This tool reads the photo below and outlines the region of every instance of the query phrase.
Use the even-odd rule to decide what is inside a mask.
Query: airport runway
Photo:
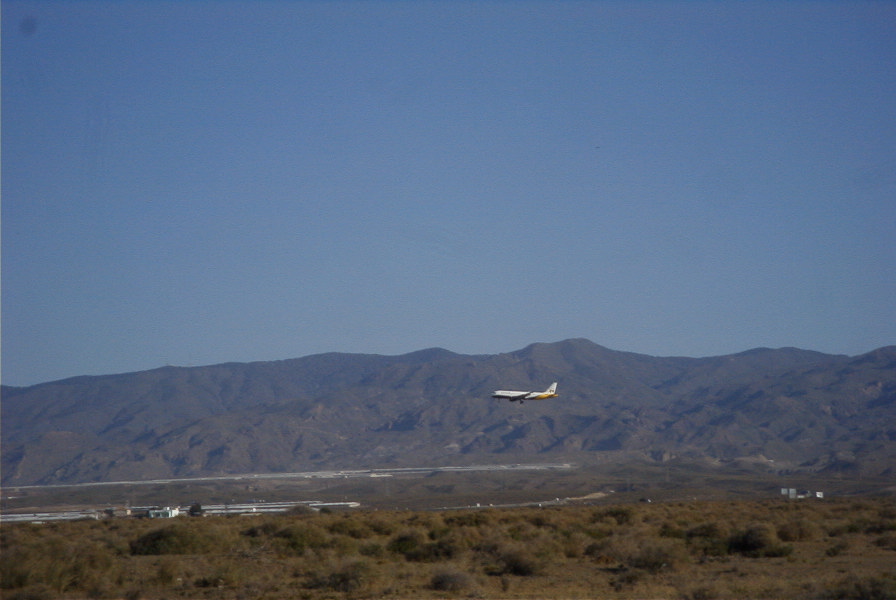
[[[248,474],[208,477],[99,482],[37,486],[12,486],[4,489],[4,494],[20,490],[105,486],[150,485],[197,482],[224,481],[247,481],[297,479],[387,478],[397,476],[423,476],[435,473],[537,471],[574,469],[575,465],[568,463],[551,463],[523,464],[515,463],[460,466],[388,468],[378,469],[311,471],[307,472]],[[360,505],[355,502],[328,503],[317,501],[302,501],[298,502],[286,502],[214,505],[204,507],[208,514],[243,514],[286,511],[298,505],[307,505],[313,508],[331,507],[354,508]],[[58,520],[97,519],[105,517],[105,509],[85,509],[68,511],[30,513],[0,513],[0,522],[41,522]],[[135,511],[147,510],[152,507],[134,508]],[[187,507],[180,507],[183,514]]]
[[[575,465],[568,463],[539,463],[535,464],[497,464],[458,466],[388,468],[378,469],[310,471],[305,472],[225,475],[221,476],[123,481],[91,482],[72,484],[60,484],[25,486],[7,486],[5,491],[36,489],[129,485],[151,485],[179,483],[219,481],[245,481],[271,479],[336,479],[366,477],[385,477],[410,474],[427,474],[443,472],[522,471],[553,470],[574,469]]]

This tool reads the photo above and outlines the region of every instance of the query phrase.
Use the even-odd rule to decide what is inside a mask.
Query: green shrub
[[[709,523],[704,523],[687,530],[685,536],[687,539],[698,538],[720,539],[728,536],[728,530],[716,522],[707,522]]]
[[[822,600],[896,600],[896,580],[873,577],[861,578],[855,575],[851,575],[823,593]]]
[[[715,587],[706,585],[700,585],[682,594],[682,600],[715,600],[721,596]]]
[[[849,542],[846,540],[840,540],[835,544],[827,549],[825,552],[826,555],[830,557],[837,556],[848,550],[849,546]]]
[[[767,523],[757,523],[750,526],[745,530],[732,535],[729,541],[729,547],[731,551],[751,557],[761,557],[784,556],[789,555],[792,551],[792,547],[781,544],[774,527]]]
[[[865,529],[865,533],[873,534],[896,531],[896,519],[882,519],[878,518],[868,524]]]
[[[462,592],[475,590],[476,586],[475,581],[469,573],[452,568],[444,568],[434,573],[430,581],[430,585],[431,589],[438,591],[450,592],[456,594]]]
[[[509,542],[503,537],[499,535],[493,535],[492,537],[476,545],[474,549],[478,560],[483,563],[485,573],[492,576],[505,575],[532,575],[540,569],[540,565],[530,546],[516,542]]]
[[[306,522],[300,522],[291,524],[281,528],[273,536],[282,542],[280,543],[292,553],[298,555],[304,554],[305,550],[326,547],[328,540],[326,533],[319,526]]]
[[[777,527],[777,535],[783,541],[791,542],[798,541],[808,541],[815,540],[821,537],[821,531],[817,524],[807,519],[803,518],[790,521]]]
[[[422,531],[416,529],[414,530],[406,530],[392,538],[387,545],[387,550],[394,553],[403,555],[407,558],[412,555],[418,552],[425,542],[427,538]]]
[[[889,533],[880,536],[874,541],[875,545],[892,550],[896,550],[896,534]]]
[[[265,537],[273,535],[280,529],[280,525],[276,521],[270,520],[257,525],[254,525],[248,529],[243,531],[242,535],[253,538]]]
[[[610,582],[614,590],[618,592],[634,586],[642,580],[644,573],[644,571],[634,570],[623,567],[615,572],[615,575]]]
[[[350,518],[348,514],[344,517],[330,524],[327,528],[331,533],[348,536],[355,539],[365,539],[373,536],[375,532],[365,523],[355,518]]]
[[[583,533],[576,531],[571,532],[564,532],[559,543],[560,549],[563,556],[567,558],[577,558],[581,556],[589,542],[590,538]]]
[[[41,583],[21,589],[11,593],[2,595],[7,600],[50,600],[56,597],[56,594],[51,587],[45,584]]]
[[[642,569],[651,573],[655,573],[665,570],[673,570],[686,559],[682,543],[671,540],[657,539],[641,540],[637,548],[626,559],[626,563],[633,568]]]
[[[730,550],[730,546],[729,541],[730,535],[727,529],[715,522],[710,522],[699,525],[687,530],[685,536],[688,547],[693,553],[704,556],[724,556],[728,554]]]
[[[309,583],[309,587],[316,588],[323,588],[339,592],[348,593],[356,592],[361,589],[373,571],[368,562],[361,560],[353,560],[340,563],[325,572],[313,575]]]
[[[369,557],[382,557],[385,553],[385,548],[380,542],[370,541],[360,545],[358,551],[361,555]]]
[[[445,537],[438,540],[424,544],[416,551],[407,555],[408,560],[419,561],[441,561],[457,557],[461,551],[461,547],[455,540],[450,537]]]
[[[189,521],[169,525],[148,532],[130,543],[130,553],[135,555],[198,554],[208,554],[218,552],[224,547],[232,546],[233,541],[223,528],[213,526],[206,522]]]
[[[660,528],[659,533],[661,537],[682,539],[686,537],[686,532],[680,527],[674,524],[665,521]]]
[[[372,530],[374,534],[382,536],[388,536],[393,534],[396,529],[396,525],[388,519],[378,515],[368,515],[365,520],[365,524]]]
[[[494,517],[491,511],[482,510],[478,511],[451,515],[445,518],[445,523],[451,526],[474,527],[488,526],[492,525],[494,521]]]
[[[593,522],[605,522],[610,520],[617,525],[628,525],[633,523],[634,519],[634,510],[630,507],[611,507],[594,512]]]
[[[543,564],[527,546],[519,545],[514,544],[500,549],[497,554],[498,568],[495,574],[502,575],[507,574],[521,576],[529,576],[537,574],[541,569]]]
[[[583,554],[586,556],[599,560],[604,558],[608,558],[605,553],[606,543],[602,542],[592,542],[585,547]]]
[[[180,563],[181,565],[181,559],[170,556],[164,556],[159,559],[155,566],[156,568],[155,580],[160,585],[167,586],[173,584],[181,574]]]
[[[235,588],[243,585],[253,577],[251,565],[244,560],[226,557],[222,557],[198,570],[202,574],[194,580],[194,585],[199,588]]]
[[[98,590],[104,587],[104,578],[116,577],[120,569],[116,553],[106,545],[95,541],[64,537],[58,534],[44,535],[23,540],[14,546],[5,548],[0,563],[0,585],[6,589],[28,588],[39,595],[46,586],[59,593],[75,590],[87,591]]]

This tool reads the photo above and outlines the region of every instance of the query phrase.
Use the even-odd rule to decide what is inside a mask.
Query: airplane
[[[522,404],[524,400],[540,400],[557,397],[559,395],[556,393],[557,381],[550,385],[548,389],[543,392],[526,391],[496,390],[491,397],[497,399],[505,399],[511,402],[517,401]]]

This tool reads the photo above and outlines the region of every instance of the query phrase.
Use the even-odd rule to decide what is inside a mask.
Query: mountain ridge
[[[580,337],[551,343],[537,342],[515,351],[490,355],[463,355],[436,347],[399,355],[328,353],[276,361],[161,368],[124,374],[77,377],[25,387],[2,387],[2,485],[17,485],[203,476],[241,473],[438,464],[512,457],[574,457],[580,461],[637,456],[649,460],[758,461],[768,469],[831,470],[870,475],[892,472],[896,455],[896,381],[896,345],[852,357],[791,348],[758,348],[719,357],[659,357],[612,350]],[[553,380],[560,381],[559,399],[518,405],[489,399],[492,389],[542,389]]]

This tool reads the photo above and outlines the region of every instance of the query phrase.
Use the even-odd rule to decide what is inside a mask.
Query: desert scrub
[[[683,543],[677,540],[661,539],[643,539],[636,546],[635,550],[626,557],[626,563],[633,568],[646,570],[651,573],[675,570],[688,560],[688,554]]]
[[[306,588],[321,588],[338,592],[349,593],[359,592],[370,580],[373,570],[369,562],[362,559],[348,559],[326,566],[310,575]]]
[[[434,590],[442,592],[449,592],[453,594],[465,593],[474,593],[478,587],[474,577],[469,573],[454,567],[446,566],[448,567],[441,567],[433,573],[429,583],[429,587]]]
[[[576,530],[574,531],[564,531],[560,532],[559,540],[558,544],[560,548],[561,552],[564,557],[572,559],[581,557],[591,540],[585,533]]]
[[[689,559],[684,541],[657,537],[646,537],[638,535],[616,535],[593,543],[586,549],[585,554],[600,563],[617,565],[619,569],[627,570],[631,569],[657,573],[664,570],[675,570]]]
[[[463,512],[447,516],[443,519],[447,525],[454,527],[460,526],[474,528],[485,527],[489,527],[493,525],[495,521],[495,512],[492,508],[470,512]]]
[[[302,600],[385,597],[429,599],[451,597],[510,598],[562,597],[718,599],[776,597],[822,600],[829,598],[894,598],[892,523],[896,505],[892,500],[832,500],[823,502],[718,502],[473,510],[453,512],[369,511],[254,516],[250,518],[214,517],[160,521],[130,519],[33,525],[4,523],[0,530],[0,596],[5,599],[82,600],[86,598],[183,599],[298,598]],[[826,534],[833,529],[843,532],[833,538]],[[788,561],[775,558],[791,551]]]
[[[54,532],[42,532],[42,535],[21,539],[3,549],[3,558],[0,562],[0,585],[6,589],[26,588],[36,586],[44,587],[56,593],[99,591],[106,588],[105,582],[106,578],[116,578],[121,568],[117,553],[106,545],[93,541],[84,541]]]
[[[774,526],[769,523],[755,523],[748,526],[745,530],[734,533],[729,540],[729,547],[732,552],[739,553],[749,557],[777,557],[789,555],[792,551],[792,547],[781,544]]]
[[[480,564],[485,574],[494,576],[507,575],[530,576],[540,572],[547,565],[530,545],[507,539],[499,535],[495,535],[490,539],[484,541],[475,547],[475,562]]]
[[[130,543],[130,550],[133,555],[200,554],[218,553],[223,548],[235,549],[238,545],[239,539],[230,528],[219,524],[186,520],[182,520],[150,531],[138,537]]]
[[[419,528],[406,529],[392,537],[386,545],[386,549],[393,554],[403,556],[407,561],[422,562],[435,562],[451,558],[460,553],[461,546],[448,529],[441,532],[441,538],[434,532],[428,532]]]
[[[730,548],[729,539],[731,534],[727,527],[714,521],[701,524],[688,529],[685,534],[685,540],[691,552],[696,555],[708,557],[713,556],[715,557],[727,555]]]
[[[830,557],[838,556],[842,554],[848,550],[850,546],[849,541],[841,539],[831,546],[826,549],[825,554]]]
[[[238,589],[254,579],[257,574],[245,560],[239,557],[228,556],[219,559],[201,567],[199,573],[193,579],[193,586],[197,588],[220,588]]]
[[[826,590],[820,595],[820,600],[896,600],[896,580],[892,577],[861,577],[854,575],[849,575]]]
[[[667,521],[662,523],[658,533],[661,537],[683,539],[686,533],[684,529],[679,525]]]
[[[814,522],[806,518],[798,518],[787,521],[783,524],[777,526],[777,534],[780,540],[787,542],[819,540],[822,534],[819,526]]]
[[[392,538],[386,546],[387,550],[395,554],[400,554],[410,561],[419,552],[421,547],[426,543],[427,537],[424,531],[420,529],[406,529]]]
[[[332,538],[317,524],[301,521],[294,523],[289,523],[279,528],[272,536],[275,547],[282,553],[296,555],[302,555],[308,550],[320,549],[328,546]]]
[[[375,536],[374,531],[366,522],[352,517],[351,515],[344,514],[339,518],[325,526],[330,533],[344,535],[356,539],[365,539]]]
[[[601,523],[613,526],[631,525],[635,519],[635,509],[627,506],[619,506],[595,510],[592,520],[596,523]]]
[[[877,546],[888,549],[892,550],[896,550],[896,533],[886,533],[876,538],[874,542]]]
[[[495,556],[497,560],[497,570],[492,574],[503,575],[531,576],[541,572],[544,565],[535,554],[528,546],[520,544],[510,544],[501,548],[497,551]]]

